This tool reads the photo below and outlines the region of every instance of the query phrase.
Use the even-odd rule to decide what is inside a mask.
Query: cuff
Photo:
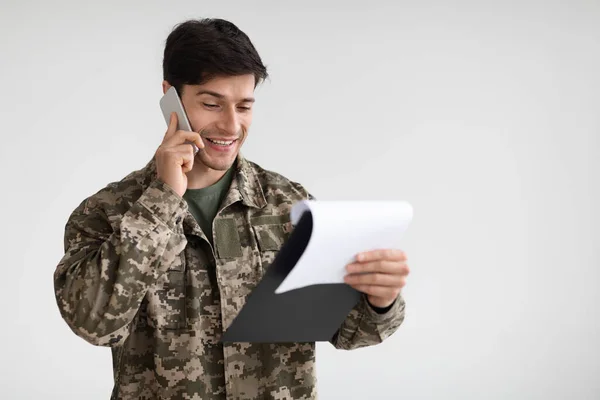
[[[187,202],[173,190],[170,186],[159,180],[155,179],[147,188],[138,201],[156,217],[160,221],[167,225],[172,230],[182,221],[188,209]]]
[[[380,323],[389,320],[390,316],[391,316],[398,312],[402,309],[404,302],[400,294],[391,305],[385,308],[380,308],[372,306],[368,301],[367,295],[363,295],[364,310],[366,315],[368,319],[376,323]]]
[[[388,306],[384,308],[377,307],[372,305],[368,300],[368,296],[367,298],[367,302],[370,307],[378,314],[384,314],[388,312],[394,305],[396,303],[397,299]]]

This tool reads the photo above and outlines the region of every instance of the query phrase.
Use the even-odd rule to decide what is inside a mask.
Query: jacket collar
[[[263,208],[267,204],[262,186],[259,180],[257,171],[253,164],[246,159],[240,152],[234,164],[236,171],[233,177],[231,185],[225,198],[223,204],[224,208],[240,200],[244,205],[255,208]],[[155,156],[153,157],[142,170],[142,175],[143,179],[142,186],[147,187],[157,177]]]

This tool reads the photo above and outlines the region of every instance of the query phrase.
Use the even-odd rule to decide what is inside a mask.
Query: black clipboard
[[[312,214],[308,211],[303,213],[287,241],[283,245],[260,282],[248,297],[246,303],[222,336],[221,342],[289,343],[294,342],[318,342],[331,340],[349,313],[361,298],[361,293],[344,283],[313,285],[278,294],[274,292],[296,264],[305,250],[311,237],[313,222]]]

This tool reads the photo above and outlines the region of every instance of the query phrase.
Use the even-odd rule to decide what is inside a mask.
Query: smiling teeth
[[[233,143],[233,141],[222,141],[210,139],[207,139],[211,142],[219,145],[226,146],[227,146]]]

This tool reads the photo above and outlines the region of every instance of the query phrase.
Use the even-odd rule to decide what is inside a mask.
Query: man
[[[63,318],[75,333],[93,344],[112,348],[114,379],[113,399],[315,399],[315,343],[264,344],[220,343],[221,333],[230,325],[291,231],[289,212],[295,201],[312,198],[303,186],[245,159],[239,153],[251,126],[254,89],[268,74],[250,39],[233,24],[220,19],[191,20],[177,26],[166,40],[163,67],[164,73],[163,92],[173,85],[180,95],[194,132],[179,131],[174,113],[163,140],[149,164],[84,200],[71,215],[65,228],[65,253],[54,274],[57,302]],[[404,302],[400,294],[409,270],[403,252],[392,249],[361,254],[348,268],[347,283],[365,294],[330,341],[338,349],[352,349],[379,343],[395,331],[404,319]],[[196,155],[190,141],[200,149]]]

